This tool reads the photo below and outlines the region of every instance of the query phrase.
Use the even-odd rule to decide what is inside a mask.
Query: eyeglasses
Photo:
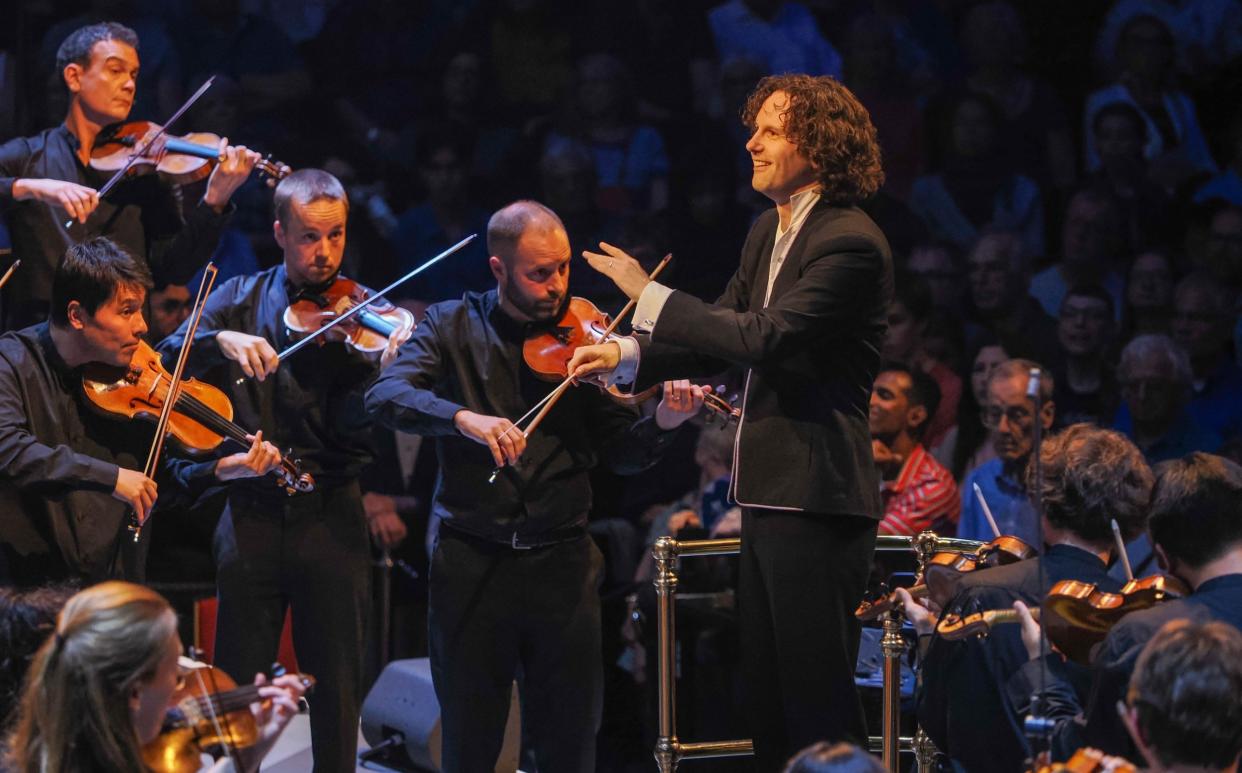
[[[1012,426],[1024,427],[1032,421],[1032,412],[1024,408],[1015,405],[1003,410],[998,406],[988,406],[981,409],[980,418],[986,428],[995,429],[999,427],[1003,416]]]

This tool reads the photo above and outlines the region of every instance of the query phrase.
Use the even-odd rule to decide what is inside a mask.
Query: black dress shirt
[[[312,343],[283,361],[276,372],[262,381],[245,377],[238,365],[223,356],[214,338],[219,331],[237,331],[265,338],[279,353],[293,343],[283,322],[283,312],[298,292],[288,278],[283,264],[256,274],[232,278],[214,290],[207,301],[185,373],[221,388],[232,401],[235,423],[251,433],[262,429],[264,439],[303,463],[303,471],[313,474],[319,487],[352,481],[373,456],[367,430],[370,422],[363,409],[364,389],[377,370],[377,358],[362,354],[339,342]],[[271,476],[243,479],[234,483],[260,496],[284,497]],[[156,347],[166,363],[174,363],[188,327],[188,321]],[[219,449],[221,454],[238,452],[236,445]]]
[[[63,125],[27,138],[16,138],[0,146],[0,208],[4,211],[11,235],[14,256],[24,261],[5,289],[5,323],[11,329],[46,317],[53,275],[68,246],[98,236],[107,236],[140,259],[145,260],[163,281],[184,284],[213,255],[227,218],[201,202],[183,217],[179,189],[163,183],[155,173],[121,181],[100,203],[84,224],[75,221],[65,229],[69,216],[61,207],[30,199],[18,201],[11,197],[15,179],[57,179],[99,189],[110,176],[82,165],[77,155],[79,140]]]
[[[487,482],[494,465],[489,448],[459,434],[452,419],[460,409],[516,420],[556,386],[536,379],[523,361],[522,346],[533,326],[517,322],[501,310],[496,290],[485,293],[466,293],[462,300],[433,304],[400,355],[367,392],[367,409],[393,429],[434,437],[440,466],[432,512],[451,527],[498,542],[531,542],[584,525],[593,500],[588,471],[602,460],[619,474],[634,473],[655,463],[675,433],[660,431],[652,418],[638,420],[637,411],[614,402],[593,386],[571,387],[527,441],[527,449],[516,467],[507,465],[492,485]]]
[[[69,368],[54,347],[47,322],[0,336],[0,584],[35,585],[54,580],[75,578],[94,583],[111,576],[140,577],[140,567],[116,566],[118,541],[125,538],[128,506],[112,497],[120,467],[141,470],[153,435],[149,424],[104,416],[84,397],[81,368]],[[214,474],[213,463],[168,463],[160,480],[160,503],[178,499],[177,482],[169,471],[176,466],[182,485],[200,485]]]
[[[1008,689],[1010,678],[1028,659],[1018,625],[996,626],[988,637],[950,642],[934,635],[922,665],[923,686],[918,709],[919,722],[939,748],[969,771],[1022,771],[1027,751],[1020,715],[1010,703]],[[981,570],[962,576],[957,593],[944,611],[965,616],[985,610],[1011,608],[1015,599],[1037,606],[1056,582],[1069,579],[1098,584],[1103,591],[1118,591],[1122,583],[1108,576],[1106,564],[1089,551],[1066,545],[1052,545],[1043,556],[1013,564]],[[1085,692],[1086,672],[1066,675]]]

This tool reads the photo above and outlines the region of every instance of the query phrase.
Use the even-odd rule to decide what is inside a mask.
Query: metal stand
[[[881,648],[884,657],[882,703],[882,763],[889,773],[898,773],[899,763],[901,661],[906,652],[906,644],[902,633],[903,615],[897,607],[884,615]]]

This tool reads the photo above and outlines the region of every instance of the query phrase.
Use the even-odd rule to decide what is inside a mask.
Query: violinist
[[[873,453],[881,475],[881,492],[884,503],[884,517],[879,526],[879,533],[913,536],[925,530],[954,528],[958,517],[960,502],[954,477],[922,445],[921,440],[940,402],[940,390],[935,380],[922,371],[897,363],[883,364],[872,388],[869,410],[869,426],[872,436]]]
[[[141,309],[152,279],[145,265],[104,237],[70,246],[53,276],[50,321],[0,336],[0,584],[34,585],[65,578],[96,581],[110,577],[141,578],[145,542],[136,544],[126,535],[127,509],[132,508],[140,521],[148,515],[160,492],[166,494],[161,504],[201,493],[220,479],[268,473],[278,459],[278,450],[256,438],[250,451],[204,462],[166,461],[160,487],[140,471],[153,435],[147,427],[102,415],[84,398],[82,368],[93,363],[128,366],[147,327]]]
[[[0,767],[12,773],[89,773],[93,771],[146,771],[140,748],[158,736],[183,675],[179,662],[182,646],[178,636],[176,615],[165,599],[147,587],[114,581],[91,586],[70,598],[56,620],[55,628],[36,654]],[[304,689],[300,681],[292,675],[278,677],[270,683],[260,675],[254,677],[262,702],[249,706],[259,728],[259,742],[224,758],[208,769],[213,772],[255,770],[297,711]]]
[[[1079,423],[1046,440],[1042,446],[1045,554],[1028,560],[968,573],[959,580],[958,591],[943,611],[964,616],[983,610],[1011,607],[1016,599],[1036,605],[1054,583],[1067,578],[1095,584],[1102,590],[1116,593],[1122,583],[1109,577],[1106,566],[1113,547],[1110,519],[1116,519],[1126,535],[1138,534],[1145,522],[1153,475],[1137,448],[1121,434]],[[940,749],[968,771],[1020,772],[1029,753],[1022,731],[1021,714],[1012,707],[1006,693],[1010,679],[1028,659],[1018,627],[1001,625],[987,638],[949,641],[936,635],[931,639],[923,663],[923,688],[918,707],[919,722]],[[908,594],[900,590],[908,617],[921,632],[931,632],[928,611],[910,601]],[[1028,469],[1027,486],[1035,486],[1033,471]]]
[[[218,386],[230,397],[238,424],[259,430],[283,451],[290,449],[316,481],[316,491],[288,496],[268,481],[240,481],[231,487],[214,539],[219,604],[216,640],[217,663],[228,673],[252,674],[275,659],[286,608],[291,611],[298,663],[318,678],[319,686],[311,708],[312,748],[316,771],[353,770],[361,702],[364,640],[370,597],[370,554],[367,520],[357,476],[372,460],[368,417],[363,410],[364,388],[377,375],[382,357],[391,357],[410,330],[396,327],[388,337],[386,351],[377,357],[333,339],[311,344],[281,363],[276,352],[292,344],[284,312],[294,301],[320,299],[336,282],[346,246],[349,199],[338,179],[320,169],[302,169],[283,179],[274,192],[274,237],[283,252],[283,262],[260,273],[235,277],[218,286],[207,302],[185,373]],[[158,347],[168,361],[186,335],[186,324]]]
[[[81,28],[70,34],[58,49],[56,65],[70,94],[68,111],[63,124],[32,137],[14,139],[0,147],[0,208],[5,210],[15,253],[23,257],[23,267],[5,289],[4,328],[15,329],[45,317],[54,267],[68,245],[98,235],[108,235],[167,281],[183,284],[210,258],[222,233],[232,193],[246,180],[260,156],[244,147],[222,146],[223,161],[215,168],[199,203],[181,203],[179,190],[162,183],[155,174],[128,180],[102,200],[96,192],[110,176],[89,167],[92,151],[104,127],[127,120],[135,97],[139,70],[138,37],[130,28],[109,21]]]
[[[1039,626],[1026,614],[1022,628],[1027,654],[1033,659],[1024,665],[1010,693],[1016,699],[1030,696],[1043,674],[1048,676],[1048,691],[1060,697],[1048,713],[1058,723],[1052,738],[1053,760],[1064,760],[1078,747],[1091,746],[1105,752],[1135,758],[1131,741],[1116,711],[1116,703],[1124,698],[1141,651],[1163,625],[1173,620],[1185,619],[1197,623],[1217,621],[1242,629],[1242,467],[1222,457],[1199,452],[1160,465],[1152,494],[1148,531],[1161,567],[1193,589],[1193,594],[1125,615],[1109,632],[1093,654],[1089,698],[1077,703],[1069,699],[1082,697],[1064,688],[1060,658],[1054,653],[1039,663]],[[1022,700],[1015,705],[1019,711],[1027,709]]]
[[[620,473],[635,473],[654,463],[672,440],[672,431],[700,410],[707,389],[685,383],[667,384],[654,418],[643,419],[590,384],[570,389],[528,439],[512,423],[556,386],[538,379],[522,357],[527,336],[554,331],[569,300],[570,244],[559,216],[535,201],[518,201],[492,214],[487,229],[488,263],[498,288],[432,305],[400,355],[367,392],[367,408],[389,427],[434,439],[440,467],[432,509],[441,524],[430,568],[430,654],[443,731],[443,771],[450,772],[492,770],[501,748],[513,679],[522,674],[523,731],[530,731],[539,770],[554,773],[595,770],[595,741],[602,714],[603,685],[599,586],[603,560],[585,527],[593,499],[588,470],[601,463]],[[487,483],[495,466],[503,466],[493,483]]]

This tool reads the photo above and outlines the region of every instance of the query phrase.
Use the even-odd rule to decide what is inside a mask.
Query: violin
[[[1089,664],[1091,651],[1124,615],[1153,606],[1159,602],[1188,595],[1189,589],[1180,580],[1163,574],[1128,581],[1118,593],[1102,592],[1096,585],[1075,580],[1062,580],[1053,585],[1041,608],[1031,608],[1032,616],[1044,625],[1049,640],[1069,659],[1084,664]],[[974,635],[987,635],[994,625],[1018,622],[1017,612],[1012,609],[984,610],[964,617],[953,614],[947,615],[938,622],[937,631],[945,639],[954,640]]]
[[[358,304],[372,297],[374,291],[350,279],[339,275],[330,285],[319,293],[305,293],[286,308],[283,314],[283,323],[292,334],[312,334],[328,325]],[[356,350],[371,353],[383,351],[388,343],[389,337],[396,329],[409,330],[415,327],[413,313],[382,298],[373,301],[359,313],[328,330],[324,338],[343,341]]]
[[[1015,563],[1036,556],[1036,550],[1017,537],[1002,535],[969,551],[944,550],[934,553],[925,564],[922,582],[906,590],[915,598],[929,598],[942,609],[949,602],[956,591],[957,581],[961,575],[982,568]],[[874,620],[893,609],[898,602],[894,591],[875,598],[862,601],[854,613],[862,621]]]
[[[611,317],[585,298],[571,297],[557,320],[548,326],[537,329],[523,343],[523,359],[537,378],[552,382],[561,382],[568,377],[568,363],[577,347],[601,343],[614,339],[612,335],[604,336],[612,321]],[[739,420],[742,411],[712,392],[704,397],[704,407],[727,422]],[[623,393],[615,385],[602,389],[615,400],[626,405],[641,403],[655,395],[660,385],[654,385],[641,392],[631,394]]]
[[[129,418],[140,417],[150,420],[159,415],[167,398],[171,375],[162,365],[161,356],[142,340],[128,367],[122,368],[98,364],[87,366],[83,373],[83,390],[91,403],[105,413]],[[250,433],[233,422],[233,407],[225,394],[215,386],[193,379],[184,379],[169,422],[169,431],[189,453],[203,453],[215,449],[227,438],[244,447],[251,446]],[[287,494],[314,491],[313,476],[302,471],[299,462],[285,454],[274,472]]]
[[[1049,764],[1045,761],[1036,765],[1030,773],[1139,773],[1139,768],[1123,758],[1108,755],[1094,748],[1082,748],[1075,752],[1069,761],[1062,763],[1055,763]]]
[[[189,673],[184,686],[174,693],[175,707],[168,711],[160,735],[144,746],[142,752],[144,763],[152,773],[191,773],[200,769],[202,753],[216,754],[252,746],[259,741],[260,730],[250,709],[251,704],[261,701],[258,686],[252,684],[239,687],[229,675],[217,668],[200,664]],[[311,675],[297,674],[307,692],[314,687],[315,680]],[[276,675],[283,675],[283,669],[276,669]]]
[[[90,157],[90,167],[103,172],[114,173],[127,168],[127,174],[136,175],[156,172],[164,179],[178,185],[189,184],[207,177],[221,158],[219,147],[220,137],[212,133],[200,132],[189,133],[179,137],[161,136],[152,143],[151,139],[163,131],[161,125],[147,121],[129,121],[105,127],[96,140]],[[256,167],[270,188],[293,171],[288,165],[271,159],[270,155],[257,162]]]

